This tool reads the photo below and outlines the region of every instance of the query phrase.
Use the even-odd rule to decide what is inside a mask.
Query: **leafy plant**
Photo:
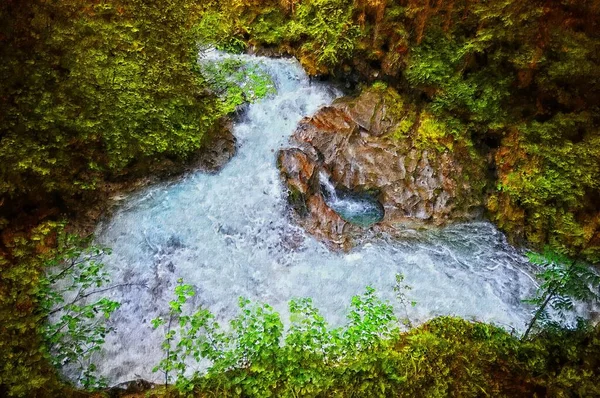
[[[189,392],[193,386],[188,380],[186,360],[189,356],[199,362],[204,358],[210,359],[214,362],[223,358],[224,346],[227,342],[226,337],[219,330],[219,325],[214,321],[214,317],[209,311],[200,309],[191,315],[185,315],[183,310],[187,300],[195,294],[192,285],[184,284],[182,279],[179,279],[175,291],[175,299],[169,303],[169,309],[168,318],[158,317],[151,321],[154,329],[163,328],[164,332],[164,340],[161,347],[166,356],[153,368],[154,372],[160,371],[165,374],[165,386],[176,379],[176,385],[181,392]]]
[[[398,331],[392,307],[377,298],[374,289],[368,287],[365,293],[352,299],[347,326],[331,329],[312,304],[311,299],[296,299],[289,302],[291,324],[285,333],[280,317],[267,304],[256,304],[242,298],[239,303],[241,314],[232,321],[228,330],[224,331],[209,311],[201,308],[191,315],[185,315],[183,307],[189,297],[193,295],[193,288],[180,280],[175,290],[176,297],[170,304],[169,318],[156,318],[152,323],[155,328],[163,327],[164,333],[163,349],[165,356],[153,370],[165,373],[165,383],[173,380],[172,371],[176,374],[176,385],[181,393],[190,393],[200,384],[223,383],[225,388],[235,390],[244,395],[255,396],[268,396],[279,395],[294,396],[310,390],[324,388],[331,384],[331,376],[328,370],[344,363],[352,363]],[[197,371],[188,374],[188,362],[193,359],[197,364],[206,359],[211,362],[205,375]],[[288,380],[282,387],[277,380]]]
[[[120,307],[119,303],[106,297],[92,298],[118,286],[105,286],[111,281],[100,260],[102,256],[110,253],[109,249],[90,245],[89,239],[82,239],[75,235],[63,233],[58,236],[58,255],[47,262],[48,272],[39,285],[40,311],[48,317],[42,331],[53,365],[59,369],[63,367],[75,367],[80,375],[78,380],[84,388],[91,389],[106,386],[106,381],[93,375],[96,368],[91,361],[92,355],[101,349],[107,334],[114,330],[106,323],[112,313]]]
[[[1,45],[0,85],[4,94],[0,100],[0,112],[9,117],[0,120],[0,202],[40,206],[38,198],[44,198],[44,205],[54,197],[59,205],[98,189],[99,183],[113,176],[126,173],[134,162],[150,162],[164,156],[183,160],[202,147],[206,137],[219,128],[219,121],[224,116],[214,95],[209,92],[197,65],[199,33],[194,28],[200,17],[200,6],[191,0],[175,0],[151,5],[135,0],[114,0],[91,4],[70,0],[48,2],[36,0],[20,8],[8,3],[0,5]]]
[[[413,326],[408,313],[408,307],[409,305],[413,307],[417,304],[415,300],[410,300],[405,292],[412,290],[412,287],[404,282],[405,278],[403,274],[396,274],[395,279],[395,283],[393,289],[395,293],[397,299],[403,307],[405,314],[405,318],[402,319],[402,323],[408,328],[412,328]]]
[[[311,0],[300,3],[296,10],[295,16],[290,25],[290,31],[293,32],[293,36],[300,37],[304,36],[308,38],[302,47],[307,56],[314,59],[318,69],[334,68],[352,56],[357,40],[361,34],[360,28],[353,19],[354,6],[353,2],[345,0]]]
[[[331,328],[308,298],[290,300],[290,325],[285,330],[278,314],[269,306],[240,299],[240,314],[232,321],[229,330],[222,329],[209,311],[201,309],[189,317],[184,308],[187,299],[193,295],[194,288],[179,281],[169,312],[174,316],[169,327],[166,319],[155,321],[157,327],[164,326],[167,344],[162,347],[169,352],[156,370],[176,369],[176,386],[184,396],[257,397],[318,397],[323,396],[360,397],[469,396],[532,396],[534,392],[546,388],[558,394],[574,390],[593,395],[598,390],[596,383],[600,339],[596,336],[600,328],[571,330],[552,329],[524,341],[496,326],[449,317],[439,317],[401,334],[390,305],[378,299],[373,288],[367,288],[364,294],[353,297],[346,326]],[[187,372],[190,368],[208,360],[206,371]],[[403,295],[406,288],[403,278],[398,276],[398,288]]]
[[[556,311],[559,315],[564,316],[566,312],[573,309],[575,300],[586,302],[600,302],[600,277],[588,264],[574,260],[547,249],[541,254],[532,252],[528,253],[529,260],[534,264],[541,266],[542,270],[537,275],[542,281],[535,296],[525,301],[538,307],[521,339],[526,339],[538,323],[547,323],[550,318],[548,311],[549,307]]]

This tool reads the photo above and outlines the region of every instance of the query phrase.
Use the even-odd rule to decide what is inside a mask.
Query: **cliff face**
[[[349,244],[349,237],[361,232],[360,228],[345,221],[326,204],[319,179],[323,173],[330,176],[331,182],[342,192],[371,192],[383,206],[385,213],[382,221],[374,227],[384,229],[399,225],[418,227],[443,224],[450,221],[470,219],[479,216],[483,205],[484,165],[480,160],[472,159],[467,149],[454,142],[451,136],[438,132],[437,136],[428,141],[432,126],[431,116],[404,105],[400,97],[390,89],[370,88],[355,98],[343,98],[320,110],[316,114],[301,121],[291,140],[294,148],[279,151],[278,162],[282,176],[289,189],[289,197],[302,225],[318,237],[343,246]]]

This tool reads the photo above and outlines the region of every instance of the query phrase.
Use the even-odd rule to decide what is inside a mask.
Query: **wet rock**
[[[288,188],[288,200],[291,206],[299,217],[300,224],[307,230],[315,234],[318,238],[338,244],[345,244],[346,240],[343,234],[346,223],[337,213],[327,206],[319,188],[318,173],[318,161],[298,148],[280,150],[278,157],[278,165],[283,179]]]
[[[347,246],[353,235],[362,229],[346,222],[328,206],[319,187],[318,180],[319,171],[324,169],[331,177],[331,182],[342,191],[354,192],[375,191],[385,211],[382,226],[402,224],[414,227],[443,224],[450,221],[470,219],[480,215],[483,202],[481,185],[473,186],[470,181],[477,181],[479,175],[476,167],[460,148],[453,152],[417,140],[419,125],[418,121],[409,129],[410,133],[400,137],[393,135],[409,112],[398,97],[391,96],[385,89],[368,89],[357,98],[343,98],[319,110],[316,114],[301,121],[291,140],[295,148],[280,151],[278,164],[285,183],[289,187],[291,201],[300,216],[300,222],[309,232],[326,241]]]
[[[332,209],[327,205],[322,195],[318,194],[314,194],[309,197],[307,203],[309,211],[309,215],[306,219],[305,228],[314,234],[319,238],[330,241],[335,244],[343,246],[348,243],[348,238],[344,234],[345,228],[348,224]]]
[[[209,172],[215,172],[219,170],[235,155],[237,147],[236,144],[236,139],[232,132],[232,128],[229,122],[228,125],[224,126],[212,135],[211,136],[209,142],[206,143],[198,155],[198,167]]]
[[[399,120],[391,109],[393,109],[395,104],[388,103],[385,98],[379,90],[367,90],[357,98],[339,100],[334,106],[340,109],[345,113],[366,132],[370,135],[377,136],[381,136],[390,132],[395,127]]]
[[[278,158],[278,166],[281,171],[285,181],[289,188],[303,195],[309,194],[309,184],[313,177],[316,166],[314,161],[305,153],[298,149],[294,148],[280,151]]]

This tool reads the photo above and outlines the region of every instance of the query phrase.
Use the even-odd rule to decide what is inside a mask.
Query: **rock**
[[[146,396],[155,396],[151,392],[157,385],[142,379],[137,379],[130,381],[121,383],[115,386],[105,390],[105,392],[108,396],[112,398],[116,398],[135,395],[138,394],[143,394]]]
[[[346,222],[326,204],[318,182],[319,170],[326,170],[334,184],[341,190],[357,192],[376,191],[385,211],[382,225],[391,226],[399,223],[414,226],[440,225],[450,221],[474,218],[481,214],[483,203],[482,184],[473,187],[470,181],[484,180],[482,172],[477,169],[478,165],[469,158],[469,154],[458,145],[454,145],[452,151],[418,141],[415,137],[419,128],[417,120],[410,130],[412,134],[399,138],[393,135],[401,121],[405,120],[410,109],[404,107],[402,99],[392,91],[378,88],[366,90],[357,98],[343,98],[319,110],[316,114],[301,121],[291,140],[298,148],[280,150],[278,164],[284,181],[290,189],[290,197],[301,223],[310,233],[330,243],[347,247],[353,234],[360,233],[362,229]]]
[[[292,148],[279,151],[277,163],[282,177],[288,188],[288,200],[292,207],[299,216],[299,220],[303,227],[325,241],[333,242],[337,244],[344,244],[343,232],[346,222],[330,208],[326,204],[323,197],[320,193],[316,160],[298,148]]]
[[[333,210],[326,204],[322,195],[316,194],[310,196],[307,203],[309,211],[308,224],[308,230],[313,232],[318,237],[330,241],[335,244],[342,246],[347,243],[347,239],[344,235],[345,228],[348,224]]]
[[[369,135],[377,136],[381,136],[388,133],[396,126],[399,121],[390,110],[390,105],[394,106],[396,104],[389,104],[386,100],[385,96],[378,90],[367,90],[362,95],[355,99],[341,99],[334,105],[342,110]]]
[[[205,144],[198,155],[198,167],[209,172],[215,172],[219,170],[235,155],[237,147],[236,144],[236,139],[232,132],[232,127],[230,122],[225,125],[220,127],[218,131],[210,136],[210,140]]]
[[[313,178],[316,166],[314,161],[306,154],[300,150],[294,148],[280,151],[278,158],[278,166],[286,183],[290,189],[294,190],[303,195],[309,194],[311,181]]]

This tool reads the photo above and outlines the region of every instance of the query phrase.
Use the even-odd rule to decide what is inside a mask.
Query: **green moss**
[[[306,195],[301,192],[297,189],[290,187],[288,193],[288,201],[290,205],[302,218],[308,215],[308,209],[306,201]]]
[[[387,90],[389,86],[388,85],[387,83],[381,81],[377,81],[372,84],[372,89],[373,89],[377,91],[381,91],[383,92]]]
[[[402,118],[397,127],[390,135],[391,138],[395,140],[401,140],[409,137],[410,133],[414,126],[416,119],[416,114],[413,112],[409,112],[406,116]]]
[[[429,115],[425,115],[421,115],[420,123],[415,136],[415,145],[419,148],[435,148],[437,151],[442,152],[448,150],[452,151],[453,147],[453,143],[451,138],[447,134],[445,125]]]
[[[497,162],[500,166],[500,196],[504,196],[502,208],[496,210],[496,216],[508,231],[517,233],[539,247],[549,242],[561,252],[576,256],[583,255],[589,260],[594,261],[598,259],[600,254],[600,245],[594,240],[598,227],[595,194],[600,186],[600,166],[595,159],[600,151],[600,141],[592,132],[594,128],[587,115],[577,114],[565,115],[560,113],[545,122],[534,122],[522,125],[520,135],[516,133],[504,140],[505,149],[497,153]],[[511,215],[519,208],[523,210],[521,220],[511,220]]]

